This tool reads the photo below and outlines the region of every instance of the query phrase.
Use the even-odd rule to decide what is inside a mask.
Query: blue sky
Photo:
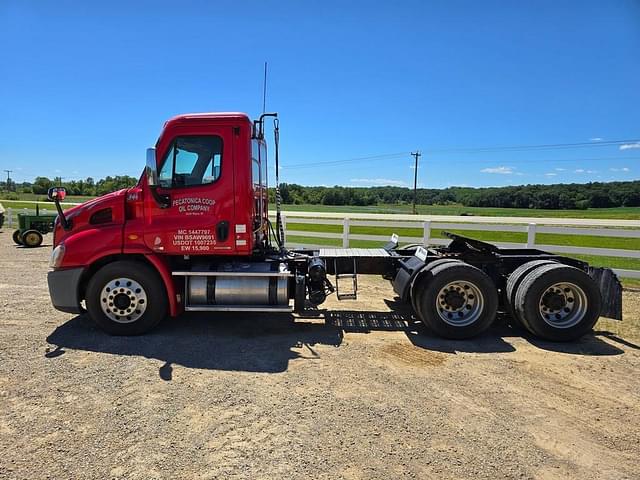
[[[40,174],[71,179],[119,174],[139,175],[143,165],[145,148],[154,144],[164,121],[176,113],[204,111],[244,111],[255,117],[261,110],[263,61],[268,61],[270,71],[267,110],[279,110],[281,121],[281,181],[311,185],[410,185],[413,181],[411,150],[422,150],[419,185],[432,187],[627,180],[640,178],[640,144],[597,145],[603,141],[640,139],[640,2],[634,0],[509,2],[475,1],[336,2],[330,1],[156,2],[52,2],[0,0],[0,169],[12,169],[15,181],[29,180]],[[504,151],[459,151],[466,148],[584,142],[595,145],[576,148]],[[363,157],[379,157],[332,164],[324,163]]]

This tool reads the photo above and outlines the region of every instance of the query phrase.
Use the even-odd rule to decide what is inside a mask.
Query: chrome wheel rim
[[[447,284],[439,291],[435,301],[436,303],[436,310],[441,320],[450,325],[456,327],[464,327],[473,324],[480,316],[484,308],[484,298],[479,288],[474,283],[463,281],[455,281]]]
[[[547,324],[555,328],[559,328],[563,329],[570,328],[580,323],[587,313],[588,305],[587,296],[582,288],[574,284],[565,282],[560,282],[549,286],[542,294],[538,302],[540,315]]]
[[[139,319],[144,313],[147,307],[147,296],[143,287],[136,281],[125,277],[113,279],[102,288],[100,296],[100,305],[104,314],[113,321],[119,323],[132,323]]]

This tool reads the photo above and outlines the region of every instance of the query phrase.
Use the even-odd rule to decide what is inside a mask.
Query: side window
[[[268,174],[267,173],[267,155],[266,146],[264,143],[260,143],[260,159],[262,171],[262,175],[261,180],[263,186],[267,187]]]
[[[260,172],[259,153],[259,149],[258,142],[255,138],[252,141],[252,182],[254,186],[260,184]]]
[[[166,188],[175,188],[207,184],[215,182],[220,176],[222,157],[222,138],[218,136],[182,136],[175,139],[164,158],[158,179],[160,186]]]
[[[252,142],[252,179],[254,185],[261,185],[266,187],[267,183],[267,166],[266,149],[264,143],[258,142],[255,138]]]

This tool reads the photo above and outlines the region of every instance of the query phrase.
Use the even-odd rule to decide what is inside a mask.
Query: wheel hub
[[[100,305],[104,314],[110,319],[118,323],[130,323],[139,319],[145,313],[147,306],[147,295],[143,287],[139,283],[132,279],[123,277],[114,279],[108,282],[101,291],[100,298]]]
[[[558,310],[562,308],[567,304],[567,300],[565,296],[557,290],[552,292],[548,292],[543,296],[542,303],[546,306],[553,311]]]
[[[439,316],[444,322],[450,325],[458,327],[468,326],[477,320],[482,313],[484,306],[484,299],[479,288],[474,283],[463,281],[454,281],[443,286],[436,297],[436,309]]]
[[[457,291],[453,291],[449,290],[445,295],[445,303],[453,309],[457,310],[465,304],[464,294],[462,294]]]
[[[114,306],[118,309],[123,310],[128,309],[131,304],[131,300],[129,296],[127,294],[123,293],[119,293],[114,297],[113,302]]]
[[[577,285],[570,283],[557,283],[548,287],[543,293],[540,299],[539,306],[539,312],[544,321],[551,326],[555,328],[569,328],[575,326],[583,319],[587,312],[588,306],[587,296],[583,290]]]

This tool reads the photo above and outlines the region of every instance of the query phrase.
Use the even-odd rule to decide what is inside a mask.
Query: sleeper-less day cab
[[[277,197],[276,225],[270,223],[268,212],[267,148],[264,134],[265,118],[274,117],[276,186],[278,182],[278,126],[276,114],[264,114],[255,122],[243,113],[182,114],[167,121],[154,149],[147,150],[147,166],[137,185],[92,200],[63,212],[59,204],[65,197],[64,188],[52,188],[49,194],[58,209],[48,283],[53,306],[68,313],[86,312],[103,330],[116,335],[142,334],[155,326],[166,316],[175,317],[187,311],[300,312],[319,306],[334,291],[340,300],[357,298],[357,274],[380,274],[392,282],[396,296],[411,304],[416,316],[435,334],[450,338],[469,338],[487,329],[501,311],[536,336],[552,340],[572,340],[590,331],[600,315],[621,319],[621,286],[612,270],[590,267],[581,261],[532,249],[505,249],[454,234],[448,247],[399,246],[396,234],[384,247],[373,249],[344,249],[330,248],[290,250],[285,247]]]

